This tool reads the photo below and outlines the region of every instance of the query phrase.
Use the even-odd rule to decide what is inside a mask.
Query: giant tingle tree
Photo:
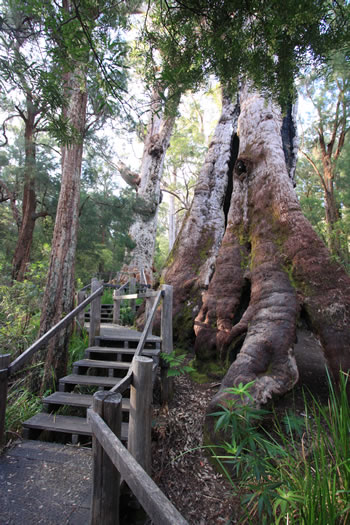
[[[350,279],[343,267],[332,261],[328,251],[303,215],[294,188],[293,179],[295,167],[295,128],[291,103],[293,99],[293,80],[299,67],[312,59],[314,64],[322,62],[325,53],[348,34],[348,6],[326,2],[239,2],[224,0],[219,5],[207,2],[167,2],[163,17],[171,33],[171,40],[186,46],[186,35],[191,32],[197,50],[232,91],[238,93],[238,105],[232,115],[232,148],[226,159],[222,156],[213,159],[209,149],[206,163],[214,167],[200,176],[191,209],[176,242],[162,278],[174,287],[175,325],[179,327],[177,333],[195,338],[196,361],[201,365],[209,360],[229,361],[231,365],[212,404],[222,403],[230,395],[224,390],[231,385],[254,381],[253,396],[258,404],[265,402],[275,394],[282,394],[292,388],[298,379],[298,371],[293,353],[298,319],[302,316],[319,339],[332,374],[337,380],[340,368],[347,371],[350,367]],[[214,166],[222,160],[226,198],[221,198],[221,210],[216,214],[217,224],[212,220],[203,220],[208,214],[208,204],[216,182]]]

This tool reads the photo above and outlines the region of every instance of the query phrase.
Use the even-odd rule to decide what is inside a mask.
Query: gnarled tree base
[[[241,111],[238,123],[240,149],[234,172],[233,189],[227,227],[216,262],[215,272],[207,291],[203,296],[203,304],[195,322],[196,341],[195,346],[197,362],[205,361],[214,357],[222,361],[234,359],[209,409],[210,413],[229,399],[231,394],[226,391],[231,386],[255,381],[251,391],[255,404],[262,405],[274,396],[288,392],[298,381],[298,369],[294,355],[297,322],[302,311],[310,328],[320,340],[326,361],[333,378],[337,381],[340,369],[350,370],[350,279],[343,268],[331,259],[327,250],[302,214],[287,167],[281,136],[282,121],[278,108],[259,95],[246,90],[241,96]]]

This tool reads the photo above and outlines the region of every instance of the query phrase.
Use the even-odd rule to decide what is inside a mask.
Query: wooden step
[[[58,405],[63,406],[65,405],[77,407],[88,408],[92,405],[93,399],[93,395],[82,394],[63,392],[56,392],[43,399],[44,405]],[[122,398],[122,411],[130,411],[130,400],[127,398]]]
[[[121,381],[121,378],[108,377],[104,376],[95,376],[85,375],[71,374],[64,377],[59,380],[59,390],[60,392],[64,391],[66,385],[77,385],[103,387],[108,387],[110,388],[117,384]]]
[[[96,360],[87,358],[77,361],[73,363],[73,369],[80,367],[95,368],[102,368],[113,369],[128,370],[131,364],[129,363],[118,361]]]
[[[24,429],[35,430],[44,430],[63,433],[79,435],[92,435],[91,427],[86,418],[82,418],[74,416],[66,416],[44,413],[39,413],[23,423]],[[127,440],[128,432],[128,423],[122,423],[121,440]]]
[[[85,354],[88,359],[90,353],[114,355],[135,355],[135,349],[125,348],[118,348],[98,346],[94,346],[86,349]],[[142,356],[153,357],[159,356],[161,350],[157,349],[143,349]]]
[[[108,334],[96,336],[96,338],[101,340],[116,341],[127,341],[138,342],[140,339],[141,334],[137,332],[134,333],[136,334],[131,333],[130,334],[131,330],[125,333],[122,333],[122,329],[119,331],[121,331],[120,335],[114,334],[116,333],[112,334],[108,335]],[[158,336],[154,335],[149,335],[147,338],[146,342],[149,343],[153,342],[156,343],[160,343],[162,339]]]
[[[113,311],[113,305],[111,304],[102,304],[101,307],[101,311],[104,310]],[[86,311],[86,313],[90,312],[90,305]]]
[[[136,336],[132,336],[126,337],[122,335],[121,336],[111,335],[107,335],[103,336],[96,336],[95,339],[97,345],[106,346],[117,348],[127,347],[135,348],[136,350],[140,338]],[[148,349],[159,349],[161,341],[157,336],[149,336],[144,346]]]

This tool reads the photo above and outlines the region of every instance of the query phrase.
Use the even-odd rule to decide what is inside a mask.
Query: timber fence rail
[[[119,525],[119,501],[120,483],[121,477],[126,483],[155,525],[188,525],[188,523],[149,476],[145,469],[129,450],[124,447],[120,440],[121,424],[121,409],[122,397],[120,393],[98,392],[94,396],[93,407],[88,410],[88,418],[91,425],[93,437],[93,488],[90,525]],[[149,374],[139,371],[134,374],[140,374],[137,383],[136,389],[140,389],[145,386],[143,380]],[[152,360],[144,357],[137,357],[140,368],[148,367]]]

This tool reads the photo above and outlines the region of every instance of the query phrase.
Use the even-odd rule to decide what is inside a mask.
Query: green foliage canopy
[[[350,5],[344,0],[337,2],[331,2],[327,0],[286,0],[282,2],[278,0],[159,0],[150,25],[147,29],[148,37],[153,47],[157,46],[167,58],[167,66],[158,72],[171,84],[180,86],[187,81],[190,71],[193,81],[198,81],[209,73],[214,73],[226,84],[236,90],[238,79],[245,75],[260,89],[266,89],[274,94],[283,105],[294,96],[293,81],[301,67],[312,64],[322,64],[329,52],[349,41]],[[191,65],[188,69],[188,59]]]

